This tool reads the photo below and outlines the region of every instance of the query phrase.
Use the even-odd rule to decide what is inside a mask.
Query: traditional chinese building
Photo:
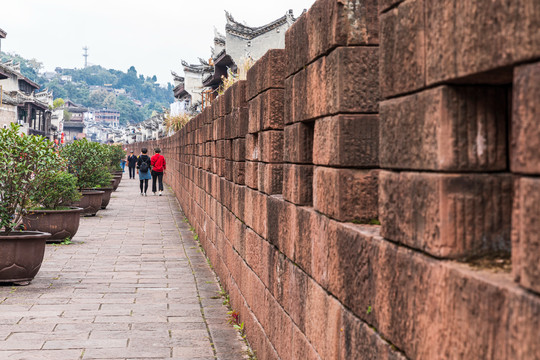
[[[63,126],[64,138],[66,142],[72,142],[73,140],[80,139],[85,137],[84,130],[85,126],[84,119],[84,115],[88,110],[88,109],[71,101],[72,100],[66,100],[65,104],[63,109],[69,113],[68,118],[64,117]]]
[[[40,86],[34,82],[22,75],[20,71],[20,64],[9,61],[0,64],[0,81],[2,102],[1,109],[2,113],[1,117],[2,124],[6,125],[11,122],[18,122],[23,128],[23,132],[27,134],[40,135],[51,138],[51,112],[48,107],[52,102],[52,94],[47,91],[35,94]],[[16,111],[12,108],[16,105]]]

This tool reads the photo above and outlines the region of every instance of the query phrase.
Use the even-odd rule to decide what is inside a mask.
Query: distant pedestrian
[[[126,157],[127,155],[126,151],[127,151],[126,147],[124,150],[124,154],[122,159],[121,160],[120,164],[122,169],[122,172],[125,172],[125,166],[127,161]]]
[[[139,175],[140,184],[141,196],[146,196],[147,191],[148,187],[148,180],[151,179],[151,160],[147,153],[147,148],[142,148],[141,150],[142,154],[138,157],[137,164],[137,171]]]
[[[152,175],[152,192],[156,195],[157,188],[156,185],[156,180],[159,180],[159,196],[163,195],[162,194],[163,188],[163,175],[166,168],[166,162],[164,156],[160,154],[161,151],[159,147],[154,149],[155,155],[151,157]]]
[[[135,179],[135,173],[137,164],[137,160],[138,160],[136,155],[134,155],[134,151],[130,151],[130,154],[127,159],[130,179]]]

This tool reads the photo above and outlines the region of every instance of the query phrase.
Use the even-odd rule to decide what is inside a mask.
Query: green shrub
[[[77,188],[77,176],[61,170],[47,174],[41,182],[42,186],[29,196],[34,205],[41,205],[43,209],[49,210],[53,210],[70,205],[71,203],[80,199],[80,194]]]
[[[110,172],[122,171],[120,163],[122,159],[126,157],[126,152],[121,145],[100,145],[104,147],[104,150],[107,155],[109,162],[108,167]]]
[[[0,129],[0,198],[1,202],[0,209],[0,225],[7,234],[21,223],[22,217],[31,205],[30,196],[42,188],[42,181],[46,175],[63,167],[64,163],[50,141],[40,136],[19,134],[19,125],[12,123],[8,129]]]
[[[86,188],[109,187],[112,177],[108,169],[109,159],[110,159],[106,149],[100,143],[91,142],[86,139],[82,139],[66,145],[62,150],[61,155],[68,161],[68,171],[77,177],[77,186],[79,189]]]

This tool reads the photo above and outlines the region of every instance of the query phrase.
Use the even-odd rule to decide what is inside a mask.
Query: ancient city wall
[[[166,182],[172,187],[245,326],[249,341],[262,359],[540,359],[540,155],[540,7],[536,0],[478,2],[465,0],[319,0],[286,33],[286,50],[271,50],[250,69],[247,80],[236,83],[176,135],[156,142],[132,144],[131,149],[160,146],[168,162]]]

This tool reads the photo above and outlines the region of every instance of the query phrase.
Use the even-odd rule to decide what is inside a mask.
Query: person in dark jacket
[[[162,194],[163,188],[163,175],[166,168],[166,162],[164,156],[160,154],[161,151],[159,147],[154,149],[155,155],[153,155],[151,159],[152,171],[152,192],[156,195],[157,188],[156,185],[156,180],[159,180],[159,196],[163,195]]]
[[[141,196],[146,196],[147,191],[148,187],[148,180],[151,179],[151,160],[147,153],[147,148],[142,148],[141,150],[142,154],[138,157],[137,164],[137,172],[139,175],[140,184]],[[142,190],[144,185],[144,191]]]
[[[137,156],[134,155],[134,151],[131,151],[130,154],[127,159],[128,164],[129,174],[130,179],[135,179],[135,175],[137,163]]]

